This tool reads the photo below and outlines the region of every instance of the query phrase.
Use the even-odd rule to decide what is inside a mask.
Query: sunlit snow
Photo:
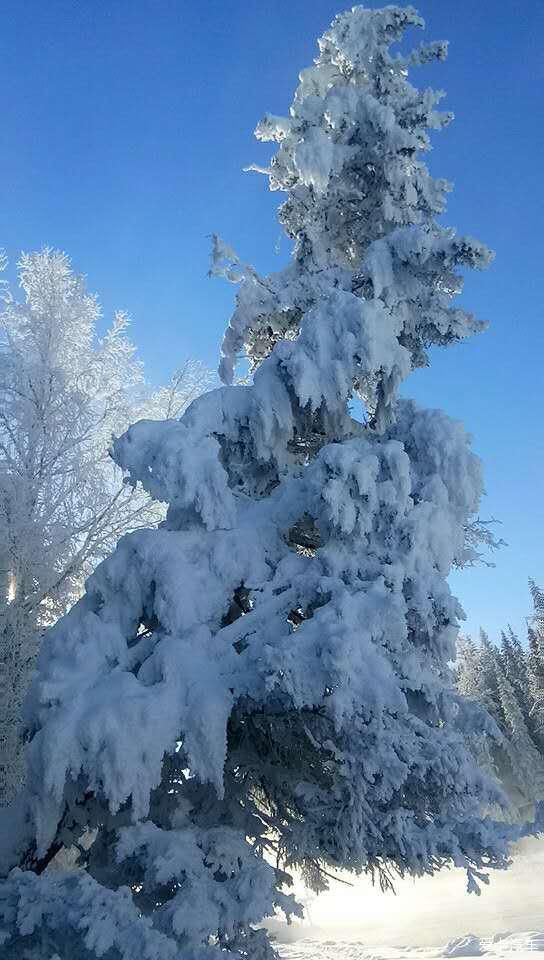
[[[399,881],[395,895],[382,893],[368,882],[360,881],[352,887],[332,883],[330,891],[317,897],[307,895],[305,905],[306,921],[301,923],[271,925],[283,960],[388,960],[481,955],[505,958],[513,954],[519,958],[544,950],[544,897],[541,879],[544,875],[544,842],[529,839],[518,846],[512,865],[505,873],[495,874],[489,887],[478,897],[466,895],[463,872],[453,870],[432,878]]]

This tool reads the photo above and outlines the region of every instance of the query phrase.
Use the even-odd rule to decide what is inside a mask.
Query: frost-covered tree
[[[177,416],[210,382],[210,374],[196,362],[189,362],[168,386],[154,392],[144,384],[143,368],[126,333],[128,318],[120,312],[103,338],[97,341],[96,326],[100,313],[96,298],[87,293],[83,279],[75,275],[65,254],[48,250],[21,256],[18,275],[25,300],[20,304],[4,285],[0,324],[0,804],[10,800],[21,777],[20,704],[29,680],[42,628],[52,623],[81,594],[84,580],[126,532],[158,522],[163,510],[142,490],[124,485],[122,474],[107,452],[113,438],[142,416],[154,417]]]
[[[354,9],[338,17],[321,39],[315,65],[303,71],[288,118],[266,117],[256,135],[279,144],[269,169],[270,186],[286,193],[279,217],[295,248],[291,265],[264,278],[216,239],[213,268],[241,285],[224,344],[223,387],[197,399],[177,422],[135,424],[114,446],[115,460],[156,498],[169,504],[162,528],[130,534],[89,579],[85,596],[47,636],[28,709],[29,750],[28,813],[4,847],[4,864],[20,863],[2,885],[0,927],[6,960],[32,949],[34,957],[213,960],[228,956],[261,960],[273,954],[258,921],[278,908],[289,915],[298,909],[286,891],[289,871],[299,868],[313,888],[323,888],[329,869],[365,871],[387,883],[393,873],[418,876],[452,863],[467,869],[471,889],[487,868],[505,866],[509,839],[520,832],[483,816],[482,809],[502,800],[499,788],[475,765],[464,739],[481,715],[455,691],[450,670],[461,611],[446,582],[452,564],[469,562],[474,553],[466,538],[482,492],[480,465],[461,425],[440,412],[398,400],[398,387],[414,367],[426,364],[428,346],[451,344],[481,329],[481,324],[455,304],[463,268],[486,266],[491,254],[482,244],[438,224],[448,185],[431,177],[423,161],[431,129],[441,129],[451,118],[435,110],[439,95],[410,85],[408,68],[445,56],[445,44],[430,44],[405,57],[390,50],[408,26],[423,24],[413,8]],[[62,846],[76,845],[84,833],[79,872],[49,872],[46,868]],[[239,354],[247,356],[254,374],[252,384],[229,386]],[[368,411],[364,424],[350,416],[350,402],[357,394]]]
[[[478,645],[469,638],[463,638],[457,647],[457,685],[463,695],[469,699],[478,701],[494,719],[499,724],[501,717],[498,683],[498,674],[502,669],[497,649],[491,641],[487,633],[481,628]]]
[[[507,793],[513,813],[525,818],[528,809],[544,798],[544,634],[538,634],[538,589],[533,581],[529,581],[534,605],[535,614],[529,618],[527,646],[522,645],[512,628],[502,631],[498,644],[492,643],[485,632],[481,630],[479,642],[475,642],[468,637],[460,637],[457,648],[456,677],[458,690],[462,695],[480,706],[492,720],[494,727],[482,728],[481,734],[471,738],[471,745],[480,763],[496,774]]]
[[[507,631],[502,630],[500,640],[500,660],[503,673],[510,685],[520,709],[526,721],[528,721],[531,708],[530,693],[528,681],[528,665],[526,653],[516,634],[509,624]]]
[[[533,613],[531,619],[534,631],[544,639],[544,590],[540,588],[532,578],[529,581],[529,588],[531,593],[533,604]]]
[[[528,661],[528,677],[530,697],[533,705],[531,709],[538,714],[544,730],[544,723],[542,723],[542,711],[544,707],[544,635],[542,635],[530,625],[528,627],[528,644],[529,648]]]
[[[527,720],[515,690],[505,673],[498,670],[498,682],[500,702],[506,730],[508,756],[521,792],[526,799],[526,803],[531,803],[544,797],[544,758],[529,730]]]
[[[534,580],[530,578],[529,585],[533,603],[533,612],[528,621],[528,680],[531,702],[531,713],[532,721],[538,732],[544,750],[544,591],[536,584]]]

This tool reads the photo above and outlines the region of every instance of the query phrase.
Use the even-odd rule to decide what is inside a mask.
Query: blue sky
[[[132,334],[151,378],[158,383],[189,354],[215,366],[222,332],[232,306],[234,287],[207,279],[209,234],[218,232],[261,270],[280,269],[290,254],[274,216],[279,196],[268,192],[265,178],[241,172],[244,165],[267,158],[269,149],[253,140],[252,131],[264,112],[286,113],[300,69],[313,60],[316,39],[343,5],[327,0],[101,0],[86,3],[75,0],[3,0],[0,45],[2,121],[0,240],[13,262],[20,252],[47,245],[64,249],[101,299],[106,319],[118,307],[133,315]],[[528,574],[544,583],[543,301],[542,292],[542,120],[544,4],[539,0],[426,0],[416,5],[427,21],[426,38],[451,41],[449,62],[413,72],[413,82],[446,89],[445,107],[456,112],[456,122],[437,138],[429,162],[433,173],[455,181],[446,222],[487,242],[498,254],[490,271],[469,278],[463,302],[492,324],[489,332],[462,345],[434,353],[432,368],[412,375],[404,392],[427,406],[438,406],[464,421],[485,464],[487,492],[481,514],[501,519],[500,534],[510,544],[497,555],[495,569],[480,568],[454,576],[453,584],[466,609],[471,631],[483,623],[492,633],[509,621],[520,627],[529,609]]]

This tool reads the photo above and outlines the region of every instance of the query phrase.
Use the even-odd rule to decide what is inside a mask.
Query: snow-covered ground
[[[480,938],[468,935],[437,947],[414,947],[402,946],[394,948],[380,947],[370,948],[368,943],[359,941],[323,941],[307,939],[288,945],[282,945],[280,950],[283,960],[431,960],[435,958],[483,956],[490,959],[509,960],[514,954],[517,960],[535,959],[535,952],[544,951],[544,932],[529,932],[521,934],[496,934],[490,938]]]
[[[272,927],[284,960],[422,960],[442,956],[483,956],[506,958],[515,953],[517,958],[544,950],[544,841],[531,840],[519,845],[510,870],[493,876],[491,883],[478,897],[466,894],[464,873],[455,870],[418,881],[405,880],[398,883],[396,895],[383,894],[366,881],[359,881],[352,887],[337,884],[327,893],[317,897],[305,897],[306,920],[289,926],[277,924]]]

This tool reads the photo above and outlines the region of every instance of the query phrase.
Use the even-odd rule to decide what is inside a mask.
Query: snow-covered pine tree
[[[471,637],[460,634],[457,641],[456,658],[454,672],[456,687],[461,696],[473,704],[480,714],[480,720],[472,725],[466,732],[466,741],[480,768],[485,770],[495,778],[499,778],[506,763],[502,749],[504,738],[504,718],[498,692],[497,671],[501,669],[497,650],[489,643],[487,635],[482,629],[479,641],[474,641]],[[490,688],[489,679],[493,675],[493,684]],[[497,810],[498,815],[504,816],[504,811]]]
[[[481,630],[478,644],[466,637],[459,637],[455,671],[457,688],[462,695],[482,708],[495,725],[491,726],[483,720],[480,731],[476,731],[467,738],[480,766],[484,766],[498,777],[509,799],[512,815],[523,820],[534,804],[544,798],[544,731],[542,719],[544,707],[544,660],[541,643],[534,628],[528,625],[528,649],[524,648],[510,626],[507,631],[502,630],[498,646],[492,643],[485,631]]]
[[[524,716],[517,698],[517,689],[509,681],[506,670],[504,649],[492,643],[485,630],[480,629],[478,642],[463,636],[458,638],[455,671],[456,686],[460,694],[474,705],[480,713],[480,719],[467,734],[467,742],[480,768],[485,769],[499,780],[508,798],[509,810],[497,811],[501,817],[519,819],[536,799],[527,770],[529,758],[519,758],[520,769],[517,768],[518,754],[513,742],[515,738],[518,745],[523,741],[531,755],[536,750],[530,739],[529,731],[519,723],[519,716]],[[500,638],[509,643],[509,637],[502,630]]]
[[[501,728],[504,722],[497,680],[498,668],[500,668],[498,648],[492,643],[486,631],[481,628],[479,635],[479,643],[476,656],[477,660],[476,664],[478,700],[498,724]]]
[[[288,118],[266,117],[256,134],[280,145],[270,165],[270,186],[288,194],[279,217],[295,246],[292,264],[278,274],[262,278],[217,240],[214,269],[242,283],[224,345],[223,378],[230,382],[237,355],[244,350],[254,368],[253,384],[224,387],[196,400],[178,422],[136,424],[115,445],[115,458],[132,478],[170,506],[162,529],[131,534],[88,580],[86,596],[48,635],[29,708],[29,818],[3,857],[20,863],[1,887],[0,926],[5,960],[32,949],[35,957],[95,957],[152,960],[272,956],[266,935],[254,925],[276,908],[297,910],[284,891],[288,871],[299,867],[314,886],[322,886],[331,867],[379,875],[432,873],[448,862],[467,868],[472,888],[485,868],[503,866],[514,829],[482,818],[481,810],[501,797],[473,762],[463,739],[475,716],[454,691],[450,669],[461,610],[445,580],[453,563],[471,559],[463,531],[476,511],[482,488],[480,467],[461,426],[441,413],[398,400],[398,387],[413,367],[427,363],[427,346],[454,343],[482,326],[452,301],[461,288],[460,268],[485,266],[491,257],[486,247],[438,224],[448,184],[430,177],[422,158],[432,129],[441,129],[451,118],[435,110],[438,94],[409,85],[408,68],[445,56],[445,44],[423,46],[406,58],[389,50],[409,26],[423,25],[412,7],[355,8],[337,17],[319,43],[319,57],[302,75]],[[45,869],[61,846],[75,844],[85,832],[80,872],[50,873]],[[369,415],[364,425],[349,416],[353,395],[362,397]]]
[[[509,624],[506,632],[501,630],[501,658],[503,670],[511,686],[526,722],[528,722],[531,708],[530,698],[527,656],[517,636]]]
[[[528,663],[528,676],[531,701],[531,718],[536,738],[544,752],[544,592],[537,585],[534,580],[530,579],[529,586],[533,603],[533,613],[528,622],[528,644],[529,648]]]
[[[521,816],[526,816],[535,802],[544,798],[544,758],[530,734],[521,704],[513,685],[497,659],[497,679],[500,701],[504,718],[505,738],[502,745],[502,751],[506,756],[507,762],[499,771],[500,778]]]
[[[537,584],[532,578],[528,581],[533,603],[533,614],[530,618],[534,629],[544,637],[544,591]]]
[[[534,705],[540,701],[544,701],[544,639],[532,625],[528,625],[528,644],[529,648],[528,661],[528,668],[529,688],[532,701]]]
[[[459,634],[456,646],[455,676],[456,684],[463,697],[474,700],[479,699],[480,687],[479,648],[470,635]]]
[[[541,676],[544,678],[544,662],[538,634],[534,627],[529,623],[527,631],[529,652],[528,657],[528,667],[530,675]]]

